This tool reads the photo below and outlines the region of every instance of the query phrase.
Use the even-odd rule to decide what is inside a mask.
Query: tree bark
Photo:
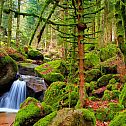
[[[17,15],[17,23],[16,36],[16,45],[18,48],[19,45],[19,40],[20,42],[19,37],[20,30],[19,32],[20,24],[20,15]],[[20,4],[21,0],[18,0],[18,11],[20,14]]]
[[[9,13],[8,24],[8,40],[7,47],[10,47],[11,43],[11,39],[12,31],[12,12]],[[9,0],[9,8],[12,9],[12,0]]]
[[[0,3],[0,27],[2,23],[2,16],[3,10],[4,0],[1,0]]]
[[[80,89],[79,87],[80,102],[81,107],[83,107],[85,103],[84,102],[85,98],[86,94],[85,96],[84,85],[85,81],[84,74],[84,44],[82,42],[84,38],[83,35],[83,33],[86,28],[84,24],[83,23],[83,18],[82,14],[83,16],[83,10],[84,12],[83,8],[83,4],[82,0],[78,0],[77,2],[78,6],[78,13],[77,17],[78,23],[77,30],[78,28],[78,48],[79,62],[79,79],[80,79],[79,83]]]

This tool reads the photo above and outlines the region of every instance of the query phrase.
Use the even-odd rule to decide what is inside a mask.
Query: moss
[[[123,107],[126,107],[126,83],[125,83],[123,88],[119,97],[119,103],[125,106]]]
[[[99,87],[106,86],[112,78],[114,76],[110,74],[106,74],[108,75],[104,75],[97,80],[97,86]]]
[[[88,53],[86,53],[85,58],[85,69],[88,70],[88,69],[93,67],[100,63],[100,58],[98,54],[98,51],[94,50],[95,51],[92,51]]]
[[[109,126],[126,126],[126,110],[124,110],[124,111],[119,113],[119,115],[115,116],[113,120],[110,122]]]
[[[30,104],[18,111],[18,112],[15,119],[14,126],[27,126],[27,123],[28,122],[32,122],[30,123],[31,125],[35,123],[36,119],[35,121],[35,118],[40,118],[41,114],[40,116],[41,110],[41,109],[33,103],[30,103]],[[34,121],[33,119],[34,117]],[[27,122],[25,121],[27,120]]]
[[[47,115],[54,111],[52,107],[49,105],[48,105],[44,102],[41,103],[41,104],[44,109],[44,113],[46,113],[46,115]]]
[[[102,62],[110,58],[115,56],[119,51],[119,50],[116,45],[117,44],[109,44],[105,47],[100,49],[99,55]]]
[[[85,74],[85,81],[87,82],[96,81],[100,76],[101,78],[101,71],[98,69],[91,69],[93,70],[86,71]]]
[[[118,99],[120,94],[120,91],[116,90],[111,91],[107,90],[106,91],[105,89],[104,94],[102,98],[102,100],[107,100]]]
[[[56,116],[57,112],[55,111],[50,114],[41,119],[32,126],[48,126],[48,125],[55,116]]]
[[[43,60],[44,58],[42,54],[42,53],[37,50],[34,50],[32,49],[28,51],[28,57],[29,59],[38,60]]]
[[[76,109],[82,112],[83,114],[84,119],[88,121],[92,122],[92,126],[95,126],[96,124],[96,119],[93,111],[92,113],[90,110],[86,109]]]
[[[50,61],[52,62],[45,63],[35,68],[35,70],[39,75],[40,76],[45,79],[48,83],[51,83],[57,81],[63,81],[64,80],[64,76],[62,75],[65,75],[66,69],[66,67],[63,61],[61,60],[56,60],[54,61]]]
[[[63,107],[68,107],[70,103],[71,108],[72,107],[74,107],[75,106],[77,102],[79,97],[78,94],[78,86],[77,86],[73,84],[67,84],[64,82],[54,82],[54,84],[53,82],[45,92],[44,99],[44,101],[45,103],[51,106],[56,110]]]

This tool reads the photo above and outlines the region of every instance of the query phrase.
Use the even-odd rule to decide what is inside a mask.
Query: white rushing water
[[[17,109],[18,110],[20,106],[20,105],[26,98],[26,83],[25,81],[17,80],[15,81],[14,81],[11,87],[9,92],[5,93],[1,98],[0,96],[0,109],[1,107],[0,111],[6,110],[6,108],[9,112],[10,111],[14,109]]]

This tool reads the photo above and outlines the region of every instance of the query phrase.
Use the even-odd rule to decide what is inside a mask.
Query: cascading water
[[[9,92],[5,93],[1,98],[0,96],[0,108],[6,108],[15,109],[19,109],[20,103],[24,101],[26,98],[26,82],[24,81],[22,81],[18,79],[19,80],[14,81]]]
[[[31,81],[29,80],[35,81],[36,79],[36,82],[42,84],[43,88],[43,90],[46,90],[47,89],[46,84],[44,80],[44,79],[38,77],[26,75],[20,75],[20,79],[17,80],[13,82],[12,87],[11,85],[10,91],[6,93],[1,97],[0,98],[0,112],[2,111],[13,112],[11,111],[16,112],[17,112],[18,108],[19,110],[20,105],[26,98],[26,83],[29,82]]]

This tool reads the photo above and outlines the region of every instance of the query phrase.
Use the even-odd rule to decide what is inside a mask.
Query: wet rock
[[[34,70],[34,68],[38,66],[38,65],[30,63],[19,63],[18,65],[19,69],[19,73],[23,75],[30,75],[35,76],[36,74]]]
[[[0,48],[0,94],[4,93],[5,92],[11,87],[12,83],[15,79],[17,71],[18,67],[17,69],[17,65],[16,63],[4,50]]]

